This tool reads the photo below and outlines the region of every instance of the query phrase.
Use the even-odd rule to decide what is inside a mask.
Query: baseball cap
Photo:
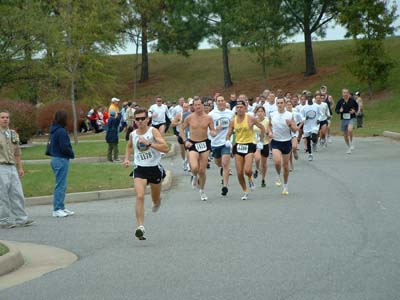
[[[110,117],[115,117],[116,116],[116,112],[115,111],[111,111],[110,113]]]
[[[188,98],[188,101],[189,105],[193,105],[194,101],[194,99],[190,98]]]
[[[121,100],[119,99],[114,97],[114,98],[111,99],[111,102],[118,102]]]

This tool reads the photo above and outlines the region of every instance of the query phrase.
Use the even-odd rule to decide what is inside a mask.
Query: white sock
[[[286,189],[288,188],[288,184],[286,183],[287,184],[283,184],[283,188]]]

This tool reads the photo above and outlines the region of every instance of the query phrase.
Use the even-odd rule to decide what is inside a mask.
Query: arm
[[[233,133],[233,128],[234,130],[233,125],[234,127],[233,123],[234,124],[233,118],[230,122],[229,127],[226,138],[227,141],[230,141],[232,133]]]
[[[339,100],[335,108],[335,112],[338,114],[342,113],[341,112],[340,110],[342,110],[342,102],[343,101]]]
[[[212,117],[207,115],[207,116],[209,120],[209,125],[210,135],[213,137],[215,137],[217,133],[215,128],[214,126],[214,122],[212,118]]]
[[[186,148],[190,148],[192,145],[193,144],[188,141],[187,140],[185,130],[189,125],[188,119],[189,121],[190,116],[188,116],[180,125],[180,129],[179,134],[183,141],[185,141],[185,146]]]
[[[258,121],[257,122],[256,118],[253,117],[249,120],[251,120],[253,124],[251,127],[252,128],[253,126],[254,125],[260,129],[260,141],[264,141],[265,134],[266,130],[262,124]]]
[[[125,168],[129,166],[130,163],[129,158],[130,157],[132,156],[133,152],[133,148],[132,135],[130,135],[129,138],[129,140],[126,146],[125,157],[123,164]]]
[[[272,123],[271,117],[269,117],[268,132],[269,132],[268,135],[271,140],[273,138]]]
[[[156,143],[148,143],[147,145],[156,150],[164,153],[168,153],[169,151],[169,149],[168,145],[165,140],[162,136],[160,132],[155,128],[153,128],[152,133],[153,133],[153,137]]]
[[[176,115],[174,119],[173,119],[171,123],[172,127],[175,127],[179,125],[181,121],[181,115],[180,113]]]

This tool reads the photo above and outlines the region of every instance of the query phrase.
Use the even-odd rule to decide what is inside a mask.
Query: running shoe
[[[157,205],[153,203],[152,210],[153,213],[156,213],[159,209],[161,205],[161,198],[160,201]]]
[[[275,181],[275,185],[279,187],[280,186],[282,185],[280,178],[281,177],[277,177]]]
[[[351,148],[350,149],[350,146],[346,152],[347,154],[351,154],[352,152]]]
[[[145,229],[143,225],[139,225],[141,226],[138,226],[135,232],[135,236],[140,240],[146,240],[145,236],[144,238]]]
[[[263,179],[262,178],[261,187],[265,188],[266,186],[265,180]]]
[[[313,143],[312,146],[312,150],[313,152],[317,152],[318,150],[317,143]]]
[[[313,161],[313,156],[314,155],[310,154],[308,156],[308,161]]]
[[[248,194],[246,191],[241,198],[241,200],[247,200],[248,198]]]
[[[69,216],[71,216],[75,214],[73,211],[66,209],[62,210]]]
[[[288,189],[286,188],[284,188],[282,192],[282,195],[289,195]]]
[[[256,179],[258,176],[258,170],[255,170],[254,174],[253,172],[253,177]]]
[[[183,161],[183,171],[185,171],[185,173],[188,169],[187,162],[185,161]]]
[[[195,189],[198,187],[198,180],[197,176],[193,176],[192,174],[191,179],[192,188]]]
[[[294,150],[293,155],[296,161],[297,160],[298,160],[299,157],[298,152],[299,151],[295,151]]]
[[[350,150],[354,151],[352,150],[355,150],[355,148],[353,144],[351,144],[350,149]]]
[[[251,191],[254,191],[256,187],[255,186],[254,182],[251,180],[249,182],[249,187]]]
[[[207,201],[208,199],[208,198],[204,191],[202,190],[200,190],[200,197],[201,201]]]
[[[228,188],[225,186],[223,186],[221,191],[221,195],[226,196],[228,192]]]

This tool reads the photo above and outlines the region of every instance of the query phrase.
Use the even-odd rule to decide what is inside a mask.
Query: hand
[[[147,147],[150,143],[148,140],[141,136],[138,140],[140,144],[145,144]]]
[[[232,142],[230,140],[226,140],[225,145],[225,147],[230,148],[232,148]]]
[[[355,112],[355,111],[352,107],[352,110],[351,108],[349,112],[352,114],[356,113]]]
[[[262,150],[264,148],[264,144],[262,142],[258,142],[257,144],[257,148],[258,150]]]
[[[129,159],[125,159],[123,163],[123,165],[125,168],[129,167],[130,163]]]
[[[193,144],[189,141],[185,141],[185,146],[187,149],[191,147]]]
[[[339,111],[340,113],[344,113],[342,112],[344,111],[343,106],[342,106]]]
[[[216,129],[217,131],[221,131],[222,129],[222,124],[221,124],[217,126]]]
[[[287,125],[290,127],[292,124],[292,120],[291,119],[287,119],[285,120]]]
[[[270,132],[269,131],[268,136],[271,140],[273,138],[273,134],[274,133]]]
[[[18,172],[19,177],[23,177],[24,175],[24,171],[21,167],[20,169],[19,167]]]

